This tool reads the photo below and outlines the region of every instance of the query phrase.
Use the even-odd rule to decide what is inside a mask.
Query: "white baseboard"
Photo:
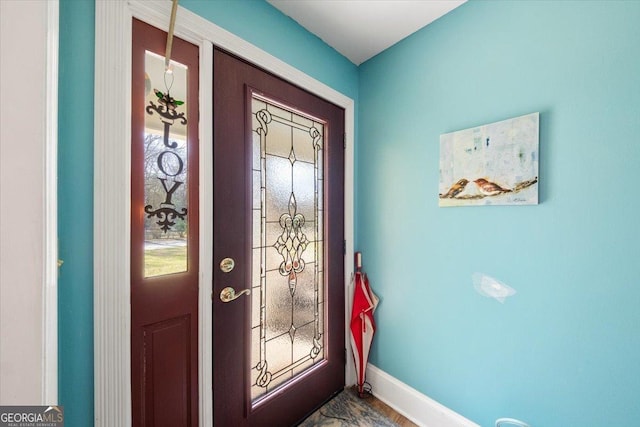
[[[369,363],[366,374],[367,382],[372,385],[373,395],[413,422],[424,427],[480,427],[480,426],[405,384]]]

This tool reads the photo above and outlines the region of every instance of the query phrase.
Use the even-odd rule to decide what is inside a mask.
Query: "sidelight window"
[[[145,55],[145,98],[146,112],[144,122],[144,246],[144,277],[151,277],[183,272],[187,271],[188,241],[188,192],[187,119],[187,66],[172,61],[171,72],[165,73],[164,57],[148,51]]]

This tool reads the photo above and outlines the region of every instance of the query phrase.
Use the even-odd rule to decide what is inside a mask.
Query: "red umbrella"
[[[371,345],[376,328],[375,322],[373,314],[378,303],[379,299],[372,291],[366,274],[361,271],[361,252],[355,254],[356,271],[354,277],[354,293],[350,327],[351,329],[351,342],[354,358],[357,378],[358,392],[361,398],[364,394],[365,374],[368,357]]]

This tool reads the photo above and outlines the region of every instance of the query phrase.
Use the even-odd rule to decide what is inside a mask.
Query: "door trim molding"
[[[94,167],[94,426],[131,426],[131,374],[130,351],[131,318],[130,303],[130,176],[131,152],[130,148],[131,120],[130,96],[131,90],[131,36],[132,32],[131,13],[126,2],[95,1],[95,45]]]
[[[135,17],[165,30],[170,16],[171,2],[134,0],[120,2],[101,0],[96,2],[94,170],[94,401],[95,426],[127,426],[131,425],[130,298],[130,174],[131,109],[130,104],[131,82],[131,19]],[[175,35],[200,46],[200,109],[201,113],[200,140],[200,230],[199,373],[200,425],[207,426],[213,424],[212,391],[211,291],[212,251],[212,195],[207,184],[212,178],[212,164],[203,160],[212,156],[212,107],[209,95],[212,89],[212,61],[214,44],[322,97],[345,109],[346,150],[345,155],[345,290],[346,294],[345,327],[349,324],[350,303],[349,282],[353,269],[350,255],[353,251],[354,120],[355,101],[275,57],[186,9],[179,7],[175,29]],[[346,381],[353,378],[352,358],[347,356]],[[347,334],[346,348],[350,347]]]
[[[58,89],[59,23],[59,0],[47,1],[46,9],[47,43],[46,51],[45,142],[44,187],[45,191],[44,210],[44,264],[43,317],[43,340],[42,355],[43,371],[42,404],[47,405],[58,404],[58,244],[57,210],[58,206],[57,198],[58,136]]]

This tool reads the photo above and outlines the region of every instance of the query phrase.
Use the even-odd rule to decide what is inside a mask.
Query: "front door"
[[[344,386],[345,351],[344,302],[344,110],[216,48],[214,54],[214,167],[213,192],[214,196],[213,357],[214,421],[218,426],[293,426]]]

